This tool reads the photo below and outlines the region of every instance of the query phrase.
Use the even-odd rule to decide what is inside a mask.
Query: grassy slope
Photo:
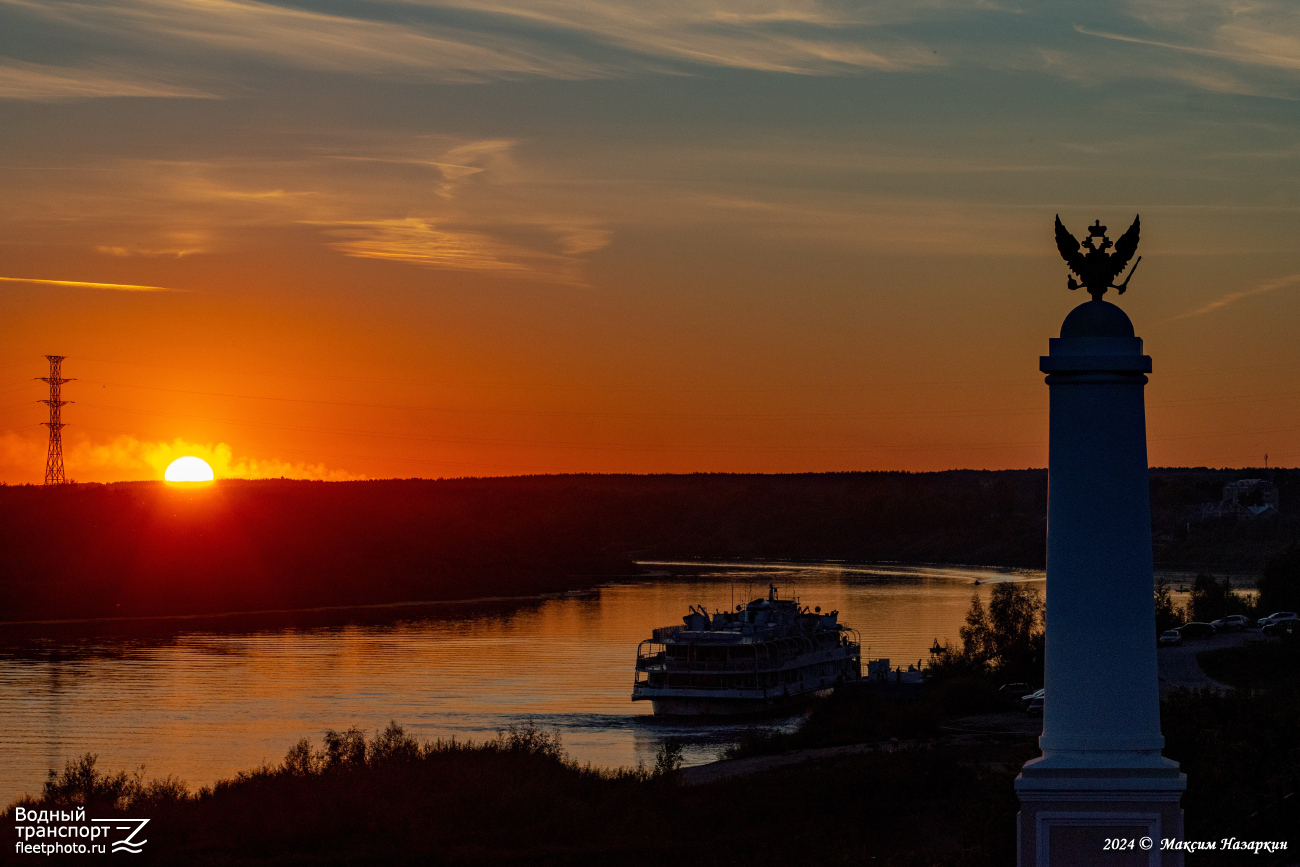
[[[567,763],[553,741],[526,730],[485,745],[415,745],[391,730],[351,758],[316,756],[303,763],[301,749],[282,765],[245,774],[197,797],[177,797],[174,788],[95,789],[83,765],[48,788],[43,804],[91,801],[90,816],[109,815],[105,801],[116,800],[125,814],[151,817],[148,862],[168,864],[345,864],[566,865],[589,864],[660,865],[674,861],[753,865],[830,864],[950,865],[954,867],[1007,864],[1013,857],[1014,802],[1008,772],[972,756],[932,750],[858,756],[699,787],[681,787],[673,772],[600,772]]]

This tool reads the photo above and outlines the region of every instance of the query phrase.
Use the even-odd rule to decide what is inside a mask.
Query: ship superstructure
[[[778,588],[769,585],[768,596],[738,606],[736,611],[708,613],[703,607],[690,606],[690,613],[683,617],[683,625],[658,628],[639,645],[632,700],[651,700],[655,715],[723,715],[761,712],[829,693],[836,684],[861,679],[860,638],[857,631],[838,623],[838,611],[822,614],[820,608],[801,607],[797,599],[778,599]]]

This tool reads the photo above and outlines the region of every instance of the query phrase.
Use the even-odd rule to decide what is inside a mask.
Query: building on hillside
[[[1198,507],[1196,520],[1207,520],[1229,518],[1236,518],[1240,520],[1252,520],[1277,515],[1279,510],[1279,496],[1277,486],[1269,481],[1261,479],[1243,479],[1225,484],[1221,501],[1214,503],[1206,503]]]

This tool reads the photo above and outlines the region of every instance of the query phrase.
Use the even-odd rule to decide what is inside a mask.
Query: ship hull
[[[828,687],[813,689],[791,695],[722,697],[718,696],[662,696],[649,699],[655,716],[694,717],[731,717],[767,714],[791,709],[829,695],[834,687]]]

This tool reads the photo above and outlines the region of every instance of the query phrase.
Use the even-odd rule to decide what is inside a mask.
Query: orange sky
[[[1297,220],[1299,16],[1288,4],[1190,3],[1182,13],[1152,2],[996,9],[983,4],[704,3],[420,2],[405,5],[124,2],[113,7],[0,3],[0,325],[0,481],[39,482],[45,461],[44,354],[64,354],[67,476],[84,482],[157,477],[171,455],[209,456],[220,475],[349,478],[568,472],[798,471],[1045,466],[1047,392],[1036,362],[1074,303],[1051,235],[1056,212],[1078,236],[1097,217],[1118,234],[1141,212],[1143,266],[1122,300],[1156,365],[1147,390],[1152,464],[1226,466],[1300,464]]]

